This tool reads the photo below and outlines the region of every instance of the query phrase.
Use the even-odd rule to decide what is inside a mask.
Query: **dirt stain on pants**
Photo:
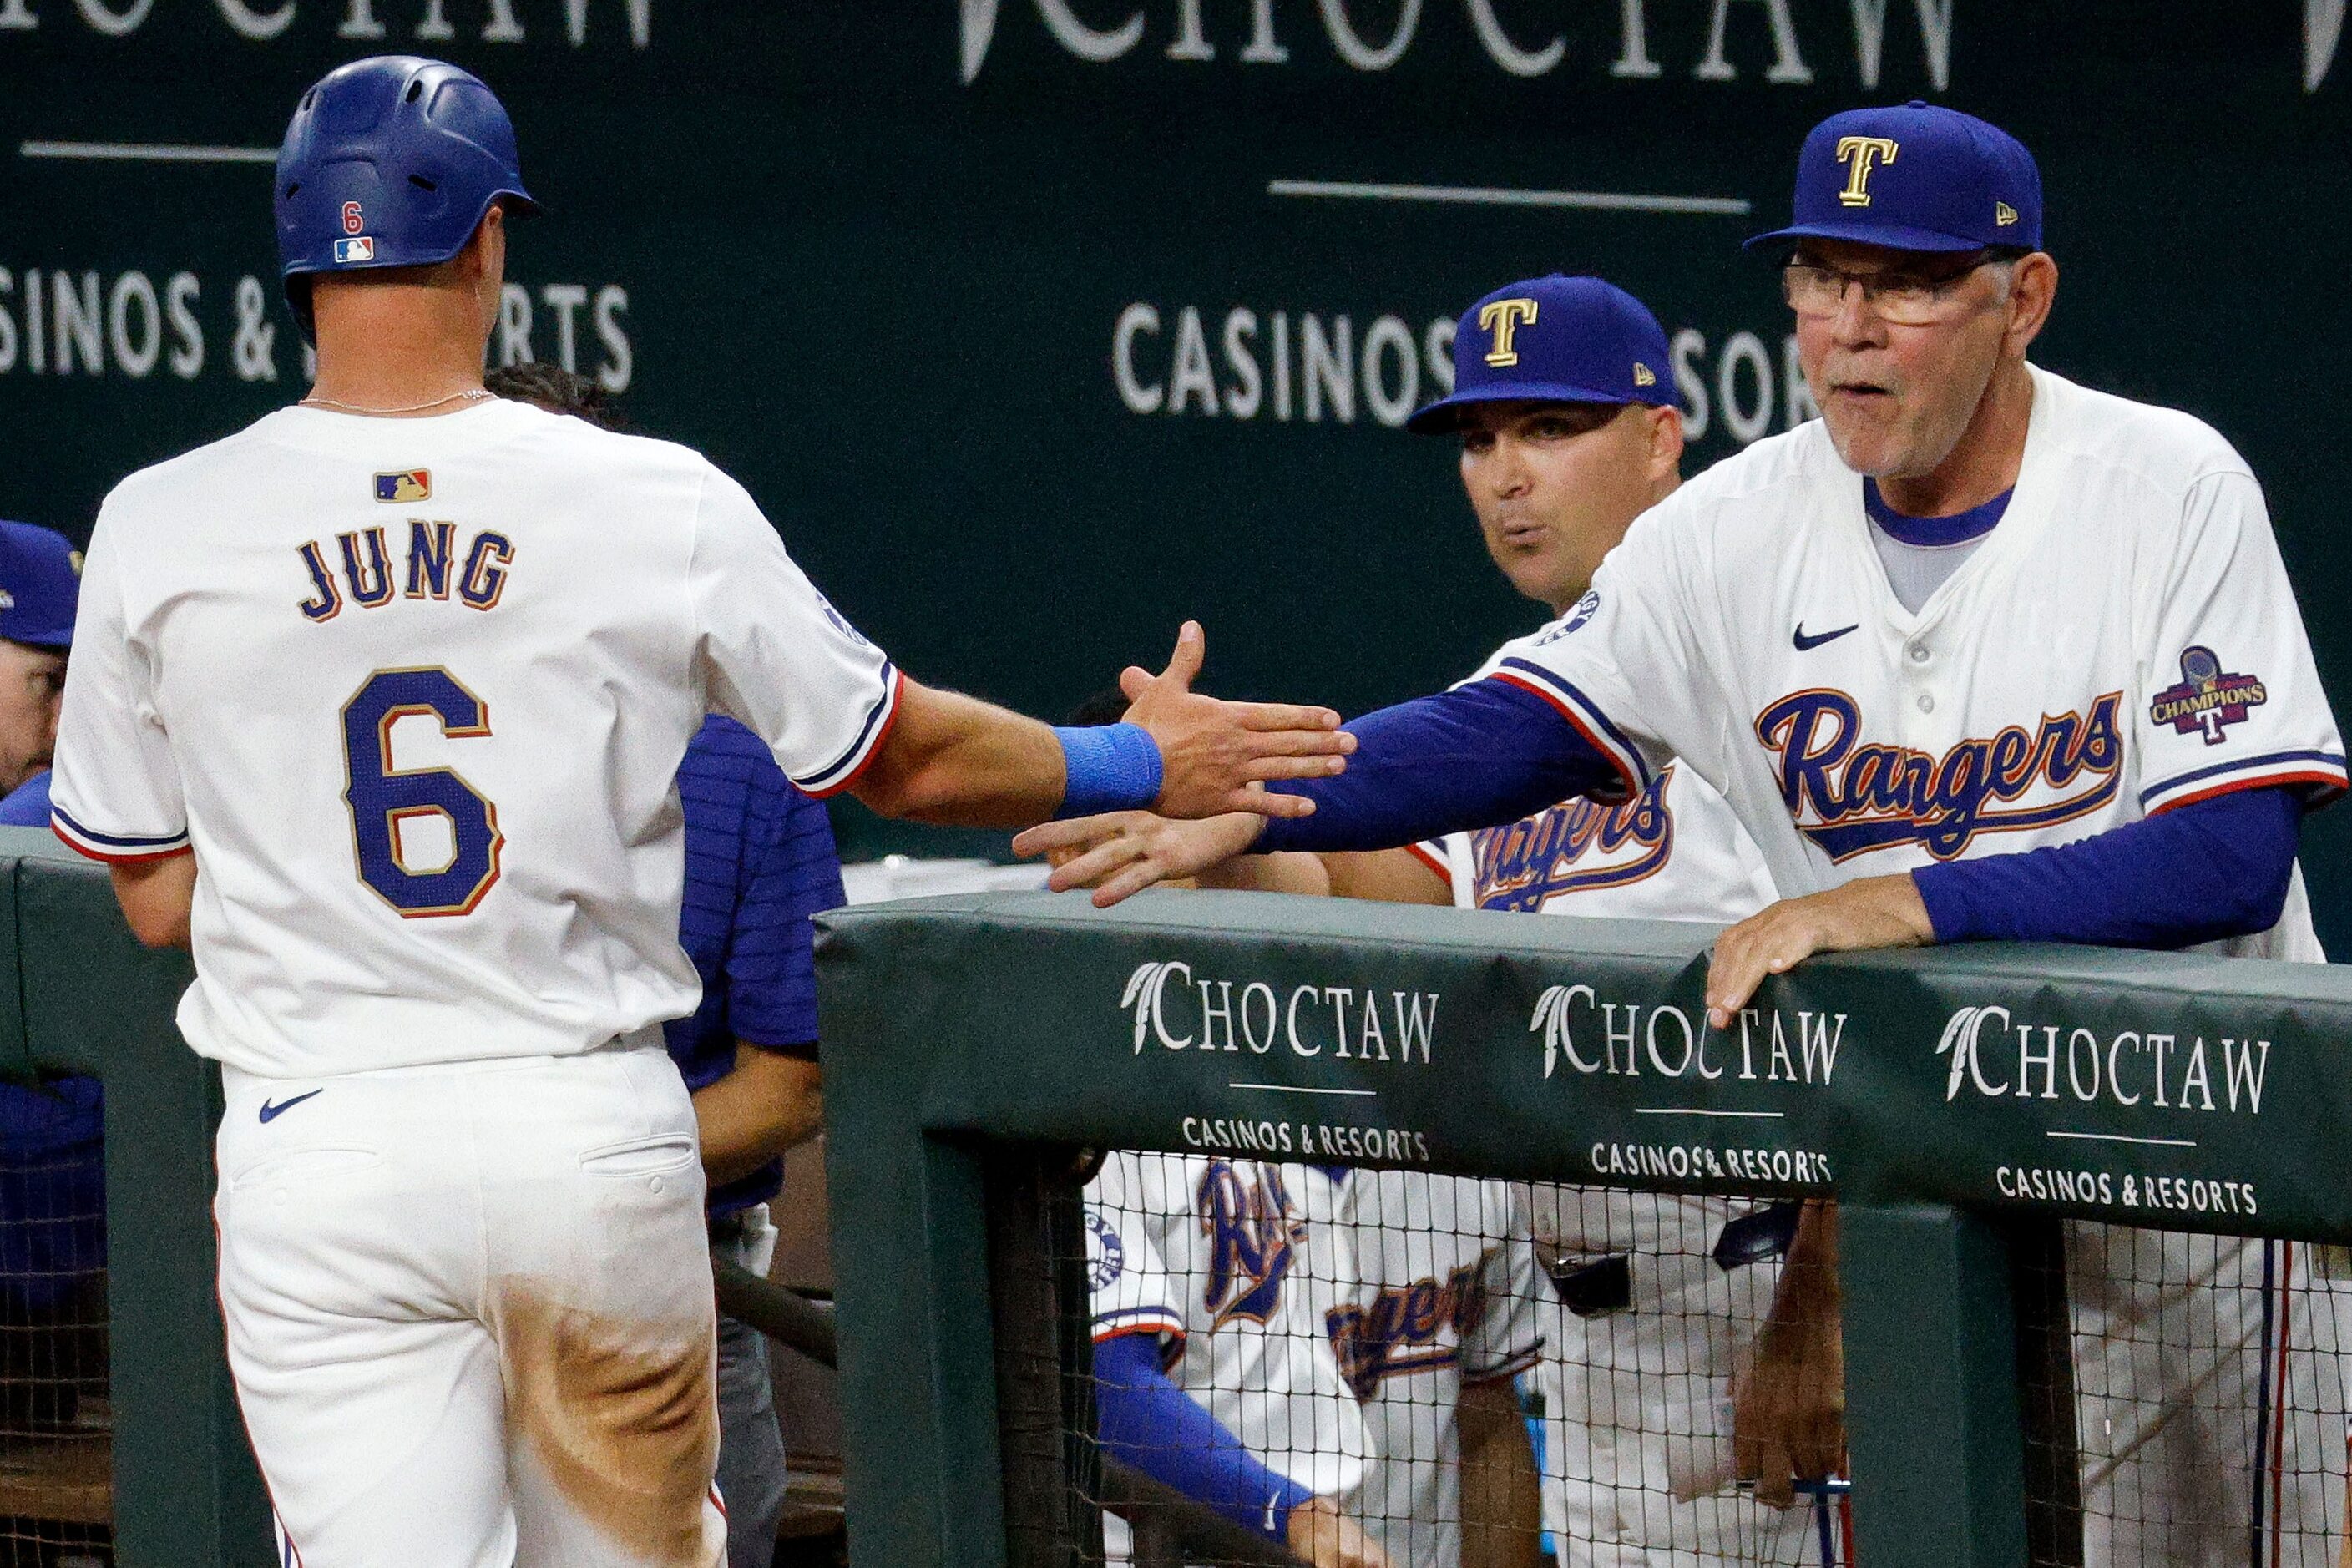
[[[707,1539],[707,1505],[719,1450],[713,1322],[635,1321],[566,1306],[540,1280],[504,1281],[497,1292],[494,1328],[501,1350],[510,1441],[536,1457],[551,1487],[578,1515],[635,1561],[660,1568],[704,1568],[718,1558]]]

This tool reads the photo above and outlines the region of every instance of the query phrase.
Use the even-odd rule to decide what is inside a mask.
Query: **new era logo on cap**
[[[431,481],[429,470],[418,470],[377,473],[374,477],[374,495],[378,502],[394,503],[421,502],[431,498]]]
[[[362,236],[355,237],[335,239],[333,248],[334,260],[339,264],[351,264],[373,261],[375,252],[373,237]]]

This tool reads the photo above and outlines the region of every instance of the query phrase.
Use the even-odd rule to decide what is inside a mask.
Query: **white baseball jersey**
[[[2058,845],[2228,790],[2280,784],[2341,791],[2345,756],[2252,471],[2221,436],[2190,416],[2096,393],[2034,369],[2032,420],[2018,482],[2000,525],[1915,616],[1897,603],[1870,542],[1861,488],[1818,421],[1750,446],[1642,515],[1603,564],[1585,602],[1539,633],[1504,647],[1484,670],[1556,703],[1612,762],[1633,794],[1673,756],[1717,786],[1758,843],[1777,889],[1791,896],[1945,859]],[[2280,925],[2230,950],[2264,957],[2312,957],[2317,951],[2299,879]]]
[[[1538,1184],[1525,1194],[1534,1239],[1571,1262],[1627,1255],[1634,1290],[1628,1309],[1587,1320],[1570,1314],[1547,1283],[1538,1292],[1546,1353],[1535,1377],[1545,1412],[1543,1520],[1569,1566],[1801,1561],[1811,1523],[1803,1514],[1769,1510],[1731,1489],[1727,1405],[1731,1375],[1769,1308],[1779,1266],[1771,1262],[1725,1271],[1708,1255],[1725,1223],[1759,1206],[1749,1202]],[[1506,826],[1456,835],[1415,850],[1450,875],[1457,906],[1588,918],[1643,918],[1729,923],[1762,909],[1774,896],[1760,854],[1724,799],[1693,770],[1668,763],[1634,799],[1615,805],[1577,800]]]
[[[198,977],[179,1008],[181,1028],[199,1053],[280,1079],[433,1062],[583,1052],[692,1010],[699,984],[677,937],[683,870],[682,820],[672,781],[707,710],[729,712],[764,737],[794,783],[818,795],[847,783],[880,742],[900,688],[895,670],[810,585],[746,492],[696,453],[501,400],[425,420],[360,418],[298,406],[125,480],[105,501],[91,541],[57,751],[54,823],[69,845],[104,859],[195,850],[193,947]]]
[[[1309,1207],[1317,1243],[1329,1247],[1329,1271],[1341,1287],[1324,1325],[1348,1385],[1361,1403],[1372,1457],[1360,1487],[1344,1500],[1348,1510],[1380,1543],[1395,1568],[1455,1568],[1461,1558],[1458,1406],[1464,1384],[1504,1379],[1534,1365],[1542,1348],[1535,1267],[1525,1213],[1508,1184],[1403,1171],[1351,1170],[1334,1174],[1317,1168],[1299,1177],[1319,1189]]]
[[[1773,889],[1761,855],[1721,795],[1694,771],[1669,764],[1660,769],[1639,796],[1614,805],[1580,797],[1503,826],[1454,834],[1412,847],[1412,851],[1447,880],[1457,906],[1506,911],[1561,913],[1597,918],[1670,920],[1728,924],[1760,910],[1774,900]]]
[[[1084,1195],[1095,1340],[1143,1331],[1159,1337],[1171,1381],[1202,1405],[1265,1466],[1320,1495],[1346,1494],[1362,1479],[1368,1449],[1365,1420],[1323,1333],[1323,1311],[1333,1299],[1329,1274],[1318,1274],[1309,1250],[1307,1182],[1320,1180],[1303,1167],[1200,1156],[1120,1152],[1110,1154]]]

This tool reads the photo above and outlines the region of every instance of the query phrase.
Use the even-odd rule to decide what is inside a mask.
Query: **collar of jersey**
[[[2001,519],[2015,490],[2013,486],[1987,502],[1951,516],[1922,519],[1895,510],[1885,499],[1874,478],[1864,476],[1864,509],[1874,525],[1895,541],[1907,546],[1930,548],[1952,546],[1979,539],[1992,531]]]

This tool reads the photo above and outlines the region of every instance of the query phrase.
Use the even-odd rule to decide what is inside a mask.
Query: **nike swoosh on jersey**
[[[1843,636],[1858,628],[1858,623],[1821,634],[1810,635],[1805,632],[1801,622],[1794,631],[1793,645],[1798,652],[1809,651]]]
[[[1266,1501],[1263,1529],[1265,1533],[1272,1535],[1276,1529],[1276,1509],[1280,1500],[1280,1493],[1270,1494]]]
[[[283,1102],[265,1101],[258,1113],[258,1120],[264,1123],[268,1123],[285,1111],[323,1092],[322,1089],[306,1092]]]

